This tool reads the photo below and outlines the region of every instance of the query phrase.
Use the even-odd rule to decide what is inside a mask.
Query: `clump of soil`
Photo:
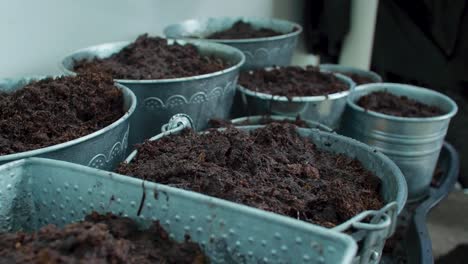
[[[254,124],[259,125],[264,125],[272,123],[286,123],[293,124],[299,127],[306,128],[310,128],[308,124],[298,116],[293,120],[287,119],[280,120],[274,119],[273,119],[269,116],[263,116],[259,121]],[[209,122],[210,128],[220,128],[224,127],[233,126],[232,122],[228,120],[216,119],[210,119]],[[237,124],[237,126],[243,126],[252,125],[252,122],[249,120],[245,120],[245,121]]]
[[[169,238],[168,233],[160,226],[159,222],[154,222],[147,230],[140,230],[136,222],[129,218],[119,217],[111,214],[103,215],[92,213],[84,221],[67,225],[63,228],[59,228],[53,225],[48,225],[33,233],[0,233],[0,263],[7,263],[133,263],[137,264],[154,263],[209,263],[208,259],[197,244],[189,241],[179,243]]]
[[[111,77],[99,74],[86,74],[88,75],[62,77],[54,79],[50,78],[32,82],[23,88],[12,93],[0,93],[0,142],[0,155],[4,155],[37,149],[65,142],[90,134],[107,126],[119,119],[124,114],[123,105],[123,96],[121,91],[115,87]]]
[[[168,136],[156,141],[148,141],[138,146],[138,154],[135,160],[128,164],[123,162],[117,170],[119,173],[201,193],[284,215],[328,227],[335,226],[365,210],[382,208],[382,202],[379,195],[380,182],[378,178],[364,168],[360,162],[340,154],[333,154],[319,149],[307,139],[299,136],[294,125],[274,123],[247,133],[230,126],[224,131],[212,130],[208,133],[198,134],[186,129],[182,134]]]
[[[330,73],[320,72],[317,67],[309,66],[304,68],[296,66],[287,66],[289,67],[274,68],[270,70],[262,69],[246,72],[240,74],[239,83],[246,88],[254,91],[273,95],[284,96],[289,98],[299,96],[314,96],[327,95],[344,91],[349,90],[349,86]]]
[[[216,32],[204,38],[211,39],[242,39],[257,38],[270,37],[274,36],[283,35],[284,33],[276,31],[266,28],[261,28],[257,29],[252,26],[252,24],[241,21],[238,21],[232,25],[232,27],[222,31]]]
[[[366,76],[358,75],[360,74],[348,73],[344,73],[340,72],[340,73],[345,75],[349,77],[358,85],[366,84],[371,83],[377,83],[371,78]]]
[[[135,41],[118,52],[107,58],[102,59],[96,58],[90,61],[85,59],[75,62],[74,71],[79,73],[90,72],[105,72],[117,79],[134,79],[138,80],[149,79],[167,79],[200,75],[219,71],[229,67],[229,63],[219,58],[212,56],[204,56],[200,54],[196,46],[190,44],[182,45],[176,43],[169,45],[166,39],[155,37],[150,37],[146,34],[138,37]]]
[[[415,100],[409,98],[405,96],[400,96],[384,91],[377,91],[361,97],[357,102],[357,105],[363,107],[366,111],[369,110],[389,115],[401,117],[431,117],[443,115],[445,113],[441,109],[435,106],[428,105]]]

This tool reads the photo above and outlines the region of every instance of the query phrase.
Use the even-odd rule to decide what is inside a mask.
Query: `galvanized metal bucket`
[[[380,75],[372,71],[369,71],[353,67],[336,64],[321,64],[319,65],[320,69],[321,69],[333,72],[345,74],[355,74],[361,76],[366,77],[370,79],[374,82],[379,83],[383,81]]]
[[[341,117],[346,105],[346,98],[355,85],[351,79],[341,74],[334,73],[336,77],[344,83],[349,86],[349,90],[332,94],[320,96],[294,97],[290,98],[258,92],[245,88],[240,85],[237,88],[242,97],[242,103],[244,108],[247,113],[255,115],[281,115],[294,117],[299,116],[303,119],[316,121],[333,129],[337,129],[341,121]]]
[[[403,175],[399,169],[389,158],[372,148],[358,141],[333,133],[325,132],[315,129],[311,129],[297,128],[298,134],[311,140],[318,148],[335,153],[339,153],[359,160],[363,165],[367,169],[379,177],[382,183],[381,190],[381,197],[386,205],[378,211],[365,211],[359,214],[345,222],[331,229],[331,230],[349,233],[360,245],[357,256],[353,263],[379,263],[383,247],[386,239],[392,235],[395,230],[396,222],[396,218],[403,208],[407,198],[407,189],[405,180]],[[164,128],[163,132],[150,139],[150,141],[154,141],[166,136],[177,133],[190,126],[191,122],[189,117],[185,115],[175,115]],[[135,149],[124,162],[130,163],[135,158],[138,152]],[[263,126],[246,126],[238,128],[245,131],[250,131]],[[261,213],[270,214],[262,211]],[[314,224],[305,224],[312,226]]]
[[[293,122],[297,119],[294,117],[274,115],[270,115],[268,116],[251,116],[236,118],[231,120],[231,123],[236,126],[241,126],[260,125],[264,124],[264,121],[266,118],[270,120],[277,121],[291,121]],[[308,127],[309,128],[317,129],[328,132],[334,132],[332,129],[324,125],[314,121],[306,120],[302,120]]]
[[[134,219],[143,227],[149,226],[152,221],[159,221],[173,239],[183,241],[186,235],[199,244],[213,263],[351,263],[358,247],[351,237],[331,230],[297,221],[290,218],[191,192],[120,175],[65,162],[46,159],[31,158],[14,162],[0,166],[0,232],[7,232],[35,230],[47,224],[63,225],[81,220],[88,214],[94,211],[102,213],[110,212]]]
[[[135,96],[129,89],[124,86],[119,84],[114,84],[123,92],[124,106],[125,114],[119,119],[106,127],[88,135],[66,142],[34,150],[0,156],[0,164],[20,159],[31,157],[41,157],[67,161],[92,167],[109,170],[113,169],[124,159],[127,154],[127,150],[129,130],[129,120],[136,108],[137,100]],[[35,77],[31,78],[7,79],[0,79],[0,91],[7,92],[12,92],[22,88],[33,80],[41,79],[46,77]]]
[[[116,79],[115,81],[124,85],[133,91],[138,99],[139,104],[131,120],[131,127],[129,141],[131,146],[141,142],[159,132],[163,124],[173,115],[177,113],[188,113],[194,118],[196,129],[204,129],[211,118],[227,119],[231,108],[239,71],[245,60],[244,55],[237,49],[225,45],[200,41],[168,40],[169,44],[177,43],[182,44],[194,44],[202,55],[212,55],[228,61],[232,66],[224,70],[202,75],[171,79],[149,80],[132,80]],[[66,73],[73,74],[74,64],[76,60],[99,58],[106,58],[119,51],[132,42],[127,41],[99,45],[79,50],[66,57],[62,62],[63,69]]]
[[[265,18],[225,17],[219,18],[197,19],[193,19],[167,26],[164,30],[164,34],[169,38],[203,38],[211,34],[228,29],[236,22],[241,21],[252,24],[254,28],[268,28],[285,34],[276,36],[260,38],[240,39],[207,39],[205,40],[226,44],[239,49],[246,55],[246,62],[242,68],[244,70],[255,69],[273,66],[285,66],[290,65],[293,53],[295,49],[299,35],[302,31],[302,27],[299,24],[279,19]]]
[[[347,136],[351,137],[372,146],[386,155],[396,163],[404,174],[408,185],[408,192],[409,200],[421,199],[428,194],[429,187],[441,148],[451,119],[457,113],[457,106],[455,102],[443,94],[427,89],[409,85],[389,83],[378,83],[359,86],[354,90],[348,98],[342,133]],[[397,117],[366,110],[356,104],[359,98],[375,91],[387,91],[397,95],[402,95],[432,105],[440,107],[446,114],[440,116],[428,118],[413,118]]]

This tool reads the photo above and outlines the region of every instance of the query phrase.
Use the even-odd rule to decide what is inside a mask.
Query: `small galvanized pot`
[[[369,146],[355,140],[333,133],[325,132],[315,129],[311,129],[297,128],[297,132],[303,137],[307,138],[319,148],[329,152],[343,154],[347,156],[352,157],[360,161],[364,167],[381,179],[381,197],[385,206],[379,210],[374,211],[372,210],[364,211],[343,223],[331,229],[332,230],[350,234],[359,244],[358,255],[352,263],[379,263],[381,255],[386,239],[392,235],[395,231],[397,215],[401,212],[405,205],[407,197],[407,189],[405,180],[403,175],[397,166],[387,157]],[[189,116],[179,114],[171,118],[168,124],[164,126],[163,132],[151,138],[150,141],[154,141],[169,135],[178,133],[188,127],[192,127],[192,122]],[[130,163],[138,156],[138,151],[134,150],[126,159],[125,162]],[[250,131],[262,127],[263,126],[250,126],[238,127],[244,131]],[[266,214],[270,213],[262,211]],[[307,224],[313,226],[313,224]]]
[[[404,174],[408,185],[409,200],[414,201],[422,198],[428,194],[430,184],[440,151],[451,119],[457,112],[457,104],[448,97],[440,93],[424,88],[409,85],[390,83],[360,85],[348,97],[342,132],[345,135],[370,145],[388,156],[398,165]],[[375,91],[387,91],[393,94],[408,97],[441,108],[446,114],[439,116],[427,118],[410,118],[393,116],[366,110],[356,104],[359,98]]]
[[[231,123],[236,126],[242,126],[259,125],[263,125],[266,118],[270,120],[277,121],[283,121],[287,120],[290,121],[294,121],[297,119],[294,117],[274,115],[264,116],[258,115],[260,116],[251,116],[236,118],[231,120]],[[324,125],[314,121],[307,120],[303,120],[306,125],[310,128],[318,129],[322,131],[329,132],[331,133],[334,132],[332,129]]]
[[[337,129],[341,121],[341,117],[346,105],[346,98],[355,85],[351,79],[341,74],[334,73],[337,78],[348,86],[350,90],[332,94],[320,96],[294,97],[290,98],[258,92],[245,88],[240,85],[237,88],[242,97],[242,103],[244,108],[247,113],[255,115],[281,115],[293,117],[299,116],[303,119],[316,121],[333,129]]]
[[[41,157],[67,161],[100,169],[111,170],[117,166],[125,157],[128,143],[129,129],[129,120],[136,108],[137,100],[135,96],[129,89],[124,86],[119,84],[114,84],[123,92],[125,114],[119,119],[106,127],[88,135],[66,142],[34,150],[0,156],[0,164],[29,157]],[[34,80],[45,78],[46,77],[37,77],[35,78],[7,79],[0,80],[0,91],[7,92],[12,92],[22,88],[27,84]]]
[[[381,76],[376,73],[372,71],[363,70],[358,68],[347,66],[335,64],[322,64],[318,67],[321,69],[333,72],[344,74],[355,74],[361,76],[366,77],[372,80],[374,81],[372,82],[378,83],[382,82],[382,80]]]
[[[284,20],[267,18],[225,17],[218,18],[198,19],[187,20],[177,24],[170,25],[165,28],[164,33],[168,38],[203,38],[217,32],[229,29],[235,22],[242,21],[252,24],[256,28],[268,28],[285,34],[276,36],[260,38],[240,39],[207,39],[205,40],[226,44],[240,49],[246,55],[246,62],[242,68],[244,70],[257,69],[272,66],[286,66],[290,64],[297,42],[298,36],[302,31],[302,27],[298,24]]]
[[[197,76],[169,79],[147,80],[138,80],[116,79],[115,81],[128,87],[135,93],[139,103],[134,115],[131,120],[131,127],[129,141],[131,145],[142,142],[146,139],[161,131],[161,126],[172,116],[177,113],[188,113],[194,118],[196,129],[204,129],[207,125],[210,118],[217,118],[226,119],[231,109],[239,70],[245,60],[244,55],[237,49],[225,45],[200,41],[168,40],[169,44],[177,43],[182,45],[189,44],[195,45],[201,54],[218,57],[230,63],[230,67],[221,71]],[[79,50],[66,57],[62,62],[63,70],[69,74],[74,74],[73,70],[75,61],[84,59],[103,58],[110,57],[132,42],[126,41],[99,45]]]

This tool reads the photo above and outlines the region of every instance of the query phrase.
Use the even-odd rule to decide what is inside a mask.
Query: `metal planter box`
[[[416,200],[421,199],[428,194],[430,183],[449,124],[450,120],[457,112],[457,105],[452,99],[440,93],[424,88],[409,85],[389,83],[376,83],[358,86],[348,97],[347,106],[344,117],[343,134],[372,146],[386,155],[396,163],[404,174],[408,185],[408,195],[410,200]],[[427,118],[415,118],[397,117],[366,110],[356,104],[359,98],[375,91],[387,91],[397,95],[403,95],[416,100],[440,107],[446,114],[439,116]]]
[[[157,219],[173,238],[182,241],[187,233],[192,240],[199,243],[213,263],[351,263],[356,250],[356,245],[351,237],[320,227],[311,225],[281,216],[199,194],[95,169],[65,162],[46,159],[31,158],[14,162],[0,166],[0,231],[34,230],[46,224],[62,225],[81,220],[92,211],[113,213],[133,218],[145,227]]]
[[[382,80],[381,76],[376,73],[372,71],[363,70],[358,68],[336,64],[320,64],[319,66],[321,70],[322,69],[333,72],[345,74],[354,74],[365,77],[369,78],[375,82],[378,83],[378,82],[382,82]]]
[[[118,120],[104,128],[95,132],[79,138],[66,142],[34,150],[0,156],[0,164],[20,159],[31,157],[41,157],[67,161],[92,167],[111,170],[117,166],[125,157],[127,153],[127,149],[129,132],[129,120],[135,110],[137,102],[135,96],[129,89],[122,85],[116,84],[116,87],[122,90],[124,99],[124,108],[125,114]],[[0,90],[4,92],[11,92],[22,88],[30,82],[44,77],[36,78],[6,79],[0,80]]]
[[[296,119],[295,117],[285,116],[274,115],[270,115],[268,116],[249,116],[236,118],[231,120],[231,123],[236,126],[262,125],[262,121],[266,118],[270,119],[274,121],[284,121],[288,120],[291,121],[295,121]],[[301,120],[310,128],[318,129],[320,130],[328,132],[332,132],[334,131],[330,128],[324,125],[314,121],[306,120]]]
[[[231,108],[239,71],[245,60],[244,56],[239,50],[225,45],[200,41],[168,40],[169,44],[177,43],[182,45],[189,44],[194,44],[202,55],[212,55],[228,61],[232,66],[223,70],[208,74],[182,78],[151,80],[138,80],[116,79],[115,81],[126,86],[134,92],[139,102],[136,110],[131,120],[131,126],[129,140],[130,145],[141,143],[146,139],[160,132],[161,126],[173,115],[177,113],[186,113],[194,118],[197,129],[204,129],[207,125],[210,118],[217,118],[227,119]],[[127,41],[99,45],[79,50],[66,57],[62,62],[63,70],[69,74],[74,74],[73,69],[75,60],[99,58],[106,58],[119,51],[132,42]]]
[[[246,61],[242,69],[246,70],[262,68],[272,66],[285,66],[290,65],[291,61],[297,42],[299,34],[302,32],[302,27],[298,24],[284,20],[267,18],[223,17],[218,18],[198,19],[193,19],[167,26],[164,30],[165,35],[169,38],[187,38],[192,39],[203,38],[213,33],[230,28],[236,21],[242,21],[252,24],[254,28],[268,28],[285,34],[270,37],[243,39],[205,39],[205,40],[229,45],[242,51],[246,57]]]
[[[345,222],[331,229],[335,231],[351,233],[351,236],[361,245],[354,263],[379,263],[379,262],[386,239],[392,235],[395,230],[397,216],[404,207],[407,197],[407,189],[405,180],[403,175],[399,169],[391,160],[381,153],[370,147],[358,141],[333,133],[325,132],[315,129],[309,129],[297,128],[297,132],[301,135],[311,140],[318,148],[335,153],[340,153],[359,160],[365,168],[372,172],[381,179],[382,183],[381,197],[386,205],[378,211],[365,211],[359,214]],[[191,121],[189,117],[182,115],[175,115],[164,128],[163,132],[150,139],[150,142],[172,134],[178,133],[187,127],[191,127]],[[137,150],[134,150],[125,161],[129,163],[137,156]],[[247,126],[238,128],[247,132],[262,126]],[[313,224],[301,222],[307,225],[313,226]],[[367,219],[371,219],[367,223]]]

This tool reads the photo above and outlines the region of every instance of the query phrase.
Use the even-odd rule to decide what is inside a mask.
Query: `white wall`
[[[196,17],[219,16],[244,16],[277,17],[300,22],[302,7],[301,1],[269,0],[238,0],[232,1],[210,0],[0,0],[0,78],[61,73],[57,66],[62,57],[77,49],[96,44],[113,41],[133,39],[138,35],[145,32],[161,35],[165,25],[185,19]]]

